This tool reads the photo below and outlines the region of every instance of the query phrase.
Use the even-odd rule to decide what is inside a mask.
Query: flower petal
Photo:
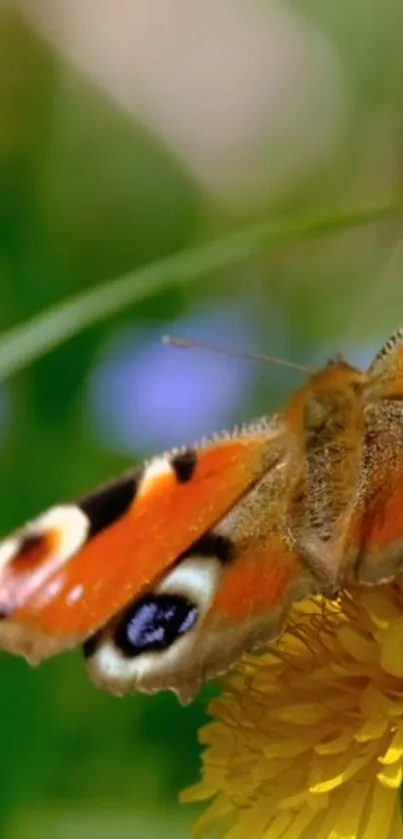
[[[222,794],[216,797],[206,812],[199,817],[193,828],[193,834],[196,839],[210,834],[212,831],[216,831],[217,826],[222,824],[223,820],[228,822],[237,814],[232,804],[224,794]]]
[[[345,792],[343,797],[338,797],[323,824],[322,829],[315,839],[354,839],[358,836],[368,792],[368,785],[362,782],[356,782],[347,795]]]
[[[315,752],[320,755],[324,755],[339,754],[345,751],[350,744],[353,736],[353,732],[351,728],[344,730],[337,736],[330,740],[320,743],[315,746]]]
[[[378,773],[377,776],[378,780],[385,786],[392,789],[398,789],[401,787],[403,779],[403,771],[401,763],[394,763],[394,764],[387,765],[383,771]]]
[[[384,587],[375,588],[368,591],[365,598],[365,607],[370,617],[376,626],[381,629],[385,629],[389,624],[399,619],[401,614],[397,605],[390,596],[390,589],[388,585]]]
[[[386,672],[400,679],[403,679],[403,624],[399,621],[388,626],[386,630],[379,633],[380,649],[381,653],[380,658],[381,665]]]
[[[311,703],[290,705],[277,707],[272,712],[272,716],[279,720],[292,723],[303,726],[310,726],[324,719],[328,716],[327,709],[317,703]]]
[[[314,793],[320,793],[327,792],[345,783],[356,775],[371,759],[376,752],[376,744],[371,748],[367,748],[366,751],[355,757],[350,757],[343,756],[343,760],[319,766],[314,766],[310,774],[311,781],[310,786],[310,791]]]
[[[206,728],[200,739],[208,746],[204,758],[204,781],[188,794],[187,801],[216,797],[197,827],[199,836],[228,830],[227,839],[403,839],[403,824],[399,811],[399,790],[403,777],[403,578],[373,590],[355,588],[341,594],[336,605],[318,597],[293,609],[289,628],[270,654],[246,657],[226,683],[227,693],[209,706],[217,720]]]
[[[369,662],[373,663],[377,661],[378,656],[377,647],[359,631],[351,626],[346,625],[341,627],[338,631],[337,635],[345,651],[359,662]]]
[[[378,717],[371,717],[367,719],[354,735],[354,738],[357,742],[362,743],[381,738],[385,733],[388,727],[388,719],[380,716]]]
[[[390,835],[390,828],[394,819],[395,809],[398,804],[398,797],[395,790],[391,790],[379,783],[374,783],[373,792],[367,817],[367,823],[359,839],[389,839]],[[399,839],[399,837],[393,837],[393,839]]]
[[[403,755],[403,728],[398,728],[395,733],[391,741],[389,746],[384,755],[378,758],[379,762],[380,762],[386,765],[395,763],[397,761],[402,759]]]

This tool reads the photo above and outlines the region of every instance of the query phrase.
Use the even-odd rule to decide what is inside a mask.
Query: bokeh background
[[[0,323],[1,333],[67,298],[174,253],[264,220],[331,216],[349,208],[381,204],[401,191],[403,175],[403,7],[399,0],[294,0],[14,0],[0,3]],[[3,534],[56,501],[70,499],[152,453],[279,407],[302,378],[293,372],[195,351],[180,351],[161,346],[161,335],[167,331],[241,350],[264,351],[314,366],[338,349],[363,363],[403,318],[403,222],[397,218],[328,237],[290,243],[180,286],[168,277],[163,288],[86,330],[0,385],[0,530]],[[194,813],[177,805],[178,790],[198,778],[197,729],[205,718],[207,699],[216,688],[207,688],[192,706],[181,709],[173,696],[111,698],[90,685],[79,653],[49,662],[36,671],[3,655],[0,660],[0,834],[3,839],[102,839],[138,837],[186,837]]]

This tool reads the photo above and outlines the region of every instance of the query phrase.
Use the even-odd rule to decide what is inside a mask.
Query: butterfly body
[[[0,543],[0,647],[34,662],[82,644],[92,677],[100,685],[117,694],[133,690],[173,689],[183,701],[190,700],[203,682],[227,670],[244,652],[264,646],[283,632],[291,602],[318,593],[333,597],[344,584],[375,585],[398,574],[403,568],[403,466],[402,335],[398,332],[364,373],[338,359],[322,369],[297,391],[283,414],[261,420],[193,447],[160,456],[73,504],[55,507]]]

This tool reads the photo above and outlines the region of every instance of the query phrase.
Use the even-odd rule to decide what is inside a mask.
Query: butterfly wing
[[[390,580],[403,571],[403,522],[401,513],[403,501],[403,405],[402,401],[403,385],[403,330],[399,329],[388,340],[377,354],[368,371],[365,389],[366,402],[364,438],[363,471],[360,493],[351,541],[360,546],[359,554],[353,569],[354,579],[366,585],[377,585]]]
[[[261,476],[223,517],[192,544],[144,596],[137,597],[86,643],[85,651],[91,675],[99,685],[117,694],[135,690],[150,692],[171,688],[183,701],[189,701],[204,682],[228,670],[244,652],[259,648],[278,637],[283,628],[290,602],[305,597],[318,590],[318,581],[301,563],[294,544],[287,531],[287,507],[300,471],[289,451]]]
[[[366,413],[367,426],[365,437],[363,490],[354,520],[354,530],[350,539],[361,548],[353,570],[355,580],[366,585],[378,585],[394,578],[403,571],[403,521],[401,513],[403,504],[403,434],[403,407],[401,402],[391,403],[386,401],[378,405],[370,406]]]
[[[180,560],[202,536],[209,533],[259,481],[264,475],[281,466],[289,451],[289,441],[282,422],[262,422],[230,436],[218,438],[204,444],[198,449],[189,449],[163,456],[75,504],[55,507],[0,544],[0,647],[22,655],[34,662],[93,638],[127,609],[146,598],[155,588],[174,585],[168,572],[176,570],[188,579],[194,577]],[[201,570],[200,588],[207,592],[206,602],[212,603],[227,559],[224,555],[229,544],[223,539],[214,562],[215,574],[210,574],[208,559]],[[212,544],[204,548],[205,559]]]

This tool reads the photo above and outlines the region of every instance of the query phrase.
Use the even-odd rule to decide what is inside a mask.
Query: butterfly
[[[317,593],[333,598],[344,585],[377,585],[394,578],[403,568],[403,330],[399,330],[388,340],[365,373],[338,357],[314,374],[294,394],[284,412],[157,457],[74,503],[57,505],[0,542],[0,648],[24,657],[33,665],[50,656],[81,646],[92,678],[100,686],[118,695],[132,691],[173,690],[182,702],[190,701],[204,682],[228,670],[247,651],[259,649],[278,638],[285,627],[291,604]]]

